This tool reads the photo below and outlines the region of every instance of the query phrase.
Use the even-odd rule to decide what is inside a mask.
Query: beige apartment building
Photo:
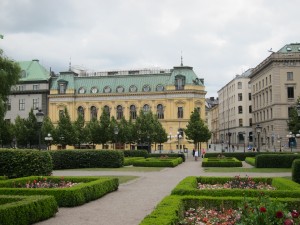
[[[253,122],[254,140],[256,145],[260,145],[261,149],[267,149],[277,151],[281,149],[289,150],[289,139],[287,136],[289,133],[287,125],[289,108],[295,106],[297,98],[300,96],[300,43],[295,43],[293,44],[287,44],[277,52],[274,52],[262,62],[254,68],[250,76],[250,81],[253,105]],[[255,129],[258,124],[261,128],[261,132],[258,134]],[[300,147],[298,143],[298,150]]]
[[[251,89],[249,85],[250,76],[252,69],[249,69],[241,75],[236,75],[236,77],[218,91],[219,104],[218,109],[218,127],[218,131],[211,131],[217,135],[216,139],[220,141],[223,145],[224,150],[232,151],[234,145],[234,149],[241,148],[247,148],[248,145],[252,145],[253,140],[252,127],[252,100]]]

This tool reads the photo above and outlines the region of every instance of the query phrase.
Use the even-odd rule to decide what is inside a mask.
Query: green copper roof
[[[281,53],[295,53],[295,52],[299,53],[300,51],[300,43],[290,43],[292,44],[288,44],[286,45],[277,52]]]
[[[192,67],[182,66],[178,66],[180,67],[175,67],[171,70],[163,72],[144,74],[142,72],[138,74],[119,74],[100,76],[79,76],[75,73],[71,71],[66,72],[62,72],[55,80],[53,80],[51,89],[58,89],[58,83],[63,82],[67,82],[67,89],[75,89],[76,93],[87,94],[94,93],[91,91],[96,89],[95,93],[105,93],[105,89],[109,93],[123,92],[144,92],[148,88],[148,92],[163,91],[167,85],[175,85],[175,80],[177,76],[183,76],[185,79],[185,84],[199,85],[204,86],[200,80],[194,72]],[[132,87],[137,89],[133,91]],[[159,89],[163,86],[163,90]]]
[[[30,61],[24,61],[18,62],[21,68],[21,77],[20,81],[45,81],[49,80],[50,76],[50,72],[45,69],[42,65],[40,65],[38,60],[34,60]]]

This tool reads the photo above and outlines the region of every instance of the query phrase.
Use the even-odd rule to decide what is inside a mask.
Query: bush
[[[253,166],[255,166],[255,157],[246,157],[245,162]]]
[[[296,159],[293,161],[292,168],[292,180],[295,182],[300,183],[300,159]]]
[[[182,158],[180,157],[176,158],[167,158],[163,159],[157,158],[148,158],[134,161],[133,164],[133,166],[146,167],[174,167],[181,163],[182,163]]]
[[[61,181],[62,177],[33,177],[18,178],[0,182],[0,195],[50,195],[54,196],[57,202],[60,207],[72,207],[84,204],[85,203],[97,199],[110,192],[117,190],[119,183],[117,178],[103,177],[64,177],[63,180],[73,182],[78,184],[72,187],[64,188],[18,188],[19,184],[25,185],[29,181],[33,182],[35,180],[37,181],[42,180],[45,178],[54,182],[58,182]]]
[[[47,151],[31,150],[9,150],[3,149],[5,150],[0,150],[0,176],[6,176],[10,178],[22,177],[36,175],[41,175],[46,176],[51,174],[53,167],[52,160],[50,155]]]
[[[126,150],[122,151],[124,152],[124,157],[145,157],[143,158],[147,157],[148,153],[146,150]]]
[[[86,168],[118,168],[123,166],[124,162],[124,156],[123,151],[107,150],[58,150],[56,151],[51,151],[50,153],[52,157],[53,161],[53,168],[56,170],[63,169]]]
[[[253,152],[250,151],[246,152],[226,152],[222,153],[223,156],[228,157],[234,157],[241,161],[245,161],[245,158],[248,157],[256,157],[257,155],[266,154],[274,154],[274,152]],[[205,158],[218,157],[219,154],[220,156],[220,153],[206,153],[205,156]],[[287,153],[276,153],[276,154],[280,155],[284,155]]]
[[[167,156],[173,158],[181,157],[182,158],[182,162],[185,162],[186,158],[185,160],[185,154],[181,153],[175,153],[163,154],[155,153],[151,153],[150,155],[149,153],[147,157],[156,157]]]
[[[202,167],[242,167],[242,162],[238,160],[235,158],[204,158],[202,162]]]
[[[260,168],[291,168],[292,166],[293,161],[298,158],[300,158],[300,155],[298,154],[259,154],[261,155],[257,155],[255,161],[255,167]]]
[[[134,165],[133,164],[134,161],[144,159],[144,157],[125,157],[124,160],[124,166]]]
[[[32,196],[8,196],[0,195],[0,225],[23,225],[32,224],[49,218],[53,216],[58,211],[58,207],[54,197],[52,196],[40,196],[36,195]]]

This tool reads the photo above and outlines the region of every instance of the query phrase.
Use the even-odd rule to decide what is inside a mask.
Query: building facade
[[[166,70],[156,70],[150,69],[138,70],[97,72],[89,74],[87,73],[76,73],[70,70],[66,72],[61,72],[58,77],[53,78],[49,98],[49,117],[55,125],[59,119],[59,113],[66,107],[73,122],[77,118],[79,113],[82,113],[86,122],[88,122],[93,118],[99,119],[103,108],[109,111],[110,116],[114,116],[119,121],[122,117],[135,120],[140,110],[147,111],[151,110],[158,118],[169,135],[169,141],[158,147],[163,150],[174,150],[194,147],[187,141],[184,134],[183,139],[177,140],[177,134],[178,130],[185,128],[190,117],[192,111],[196,108],[200,110],[201,119],[205,119],[205,93],[204,80],[198,78],[192,67],[184,66],[176,66],[172,69]],[[130,146],[125,145],[124,148],[129,150]]]
[[[273,52],[270,56],[253,69],[250,82],[253,101],[253,129],[255,132],[255,141],[257,145],[260,144],[261,148],[271,149],[275,151],[281,150],[281,147],[284,147],[288,145],[288,141],[287,134],[289,133],[287,125],[289,108],[295,106],[297,98],[300,96],[300,44],[296,43],[286,45],[277,52]],[[258,134],[255,129],[258,124],[262,128],[261,133]]]
[[[249,76],[253,70],[249,69],[241,75],[236,75],[236,77],[218,91],[219,104],[218,108],[219,112],[218,119],[219,125],[217,134],[221,143],[223,143],[225,148],[229,151],[232,149],[232,145],[238,147],[244,147],[252,144],[252,102],[251,89],[248,83],[250,79]]]
[[[13,123],[18,115],[22,118],[27,118],[31,109],[41,109],[46,115],[48,112],[48,100],[47,98],[49,91],[50,72],[45,69],[39,62],[39,60],[35,59],[31,61],[26,61],[18,62],[21,68],[20,80],[19,80],[18,84],[12,87],[10,95],[8,97],[7,112],[5,116],[5,120]]]

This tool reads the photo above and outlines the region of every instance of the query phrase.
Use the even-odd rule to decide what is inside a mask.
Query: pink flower
[[[291,214],[293,218],[298,218],[299,216],[299,212],[298,212],[295,210],[294,209],[291,213]]]
[[[260,207],[259,211],[260,209],[260,212],[264,212],[263,213],[267,211],[265,207]]]
[[[276,218],[283,218],[284,215],[282,211],[277,211],[276,214]]]
[[[293,225],[293,221],[291,219],[287,219],[284,221],[284,225]]]

